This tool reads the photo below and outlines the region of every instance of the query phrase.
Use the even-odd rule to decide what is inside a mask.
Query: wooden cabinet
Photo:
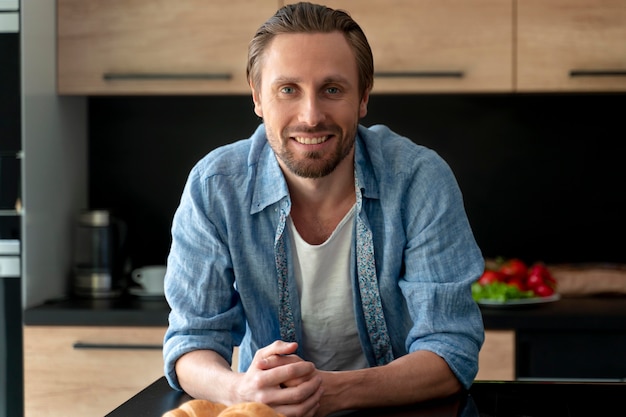
[[[250,93],[245,74],[247,58],[247,45],[256,30],[279,6],[278,0],[207,0],[57,0],[57,90],[60,95],[163,94],[197,94]]]
[[[248,43],[257,28],[284,3],[277,0],[251,1],[241,0],[185,0],[173,2],[146,0],[58,0],[58,94],[65,95],[143,94],[217,94],[250,93],[245,78]],[[346,9],[360,23],[369,39],[376,59],[375,93],[450,92],[498,92],[512,90],[512,2],[508,0],[439,1],[429,0],[395,0],[382,2],[375,0],[330,0],[326,5]]]
[[[517,2],[517,74],[516,91],[523,92],[609,92],[626,91],[626,0],[524,0]]]
[[[515,2],[511,0],[445,0],[396,0],[381,2],[374,0],[329,0],[327,5],[346,9],[360,23],[370,42],[375,56],[375,93],[552,92],[626,92],[626,0],[527,0]]]
[[[70,417],[103,416],[163,375],[162,345],[165,327],[99,327],[24,326],[24,379],[25,417]]]
[[[507,380],[511,381],[516,379],[515,370],[515,330],[485,330],[485,341],[479,355],[479,371],[475,380]]]
[[[515,2],[511,0],[328,0],[326,5],[347,10],[362,27],[369,39],[375,58],[375,80],[373,93],[457,93],[626,91],[626,0],[527,0]],[[183,0],[179,1],[127,0],[57,0],[57,92],[62,95],[220,94],[249,94],[245,73],[248,43],[257,28],[285,2],[278,0],[249,1],[245,0]]]
[[[509,0],[392,0],[388,1],[368,0],[330,0],[323,3],[330,7],[346,9],[360,25],[368,38],[374,54],[375,76],[373,93],[474,92],[511,92],[513,85],[513,2]]]

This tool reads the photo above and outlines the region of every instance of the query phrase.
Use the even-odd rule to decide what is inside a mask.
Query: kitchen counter
[[[626,349],[626,297],[595,297],[591,298],[564,298],[550,303],[513,307],[481,307],[486,330],[497,330],[514,331],[513,361],[515,368],[512,372],[517,380],[560,379],[581,380],[626,381],[626,361],[621,360]],[[116,299],[89,300],[85,299],[67,299],[53,301],[24,310],[24,323],[29,326],[168,326],[169,307],[164,298],[150,299],[127,296]]]
[[[550,329],[573,330],[585,329],[604,330],[626,330],[626,296],[597,296],[595,297],[565,297],[555,302],[512,307],[481,307],[485,328],[492,330],[501,329],[513,329],[517,330],[532,329]]]
[[[588,298],[563,298],[555,302],[535,305],[503,308],[481,307],[485,328],[490,330],[503,329],[521,330],[526,329],[586,329],[620,331],[626,331],[626,297],[590,297]],[[156,299],[144,299],[128,295],[115,299],[90,300],[86,299],[67,299],[55,300],[24,310],[24,320],[26,325],[45,325],[140,326],[165,326],[168,322],[169,307],[164,298]]]
[[[577,417],[623,415],[623,399],[626,394],[626,383],[574,383],[552,382],[523,382],[481,381],[474,383],[469,392],[438,401],[422,403],[403,407],[390,407],[357,411],[347,415],[353,416],[384,417],[475,417],[481,416],[500,417],[527,416],[544,417]],[[171,389],[165,379],[163,376],[108,414],[104,417],[160,417],[166,412],[191,399],[189,395]]]
[[[505,308],[481,307],[486,330],[515,330],[515,378],[519,380],[537,380],[546,379],[626,381],[626,363],[623,359],[626,348],[626,296],[607,296],[591,298],[566,298],[550,303]]]
[[[167,326],[168,322],[169,307],[164,297],[150,298],[140,298],[129,294],[118,298],[104,299],[84,299],[72,298],[53,300],[35,307],[24,309],[24,321],[25,325],[76,326]]]

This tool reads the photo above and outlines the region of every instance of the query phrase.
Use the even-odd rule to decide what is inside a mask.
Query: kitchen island
[[[536,305],[503,308],[481,307],[485,328],[489,330],[508,329],[524,330],[533,329],[550,329],[559,328],[572,330],[591,329],[614,331],[626,331],[626,296],[597,296],[593,297],[564,297],[556,302]],[[24,320],[26,325],[77,326],[86,325],[121,326],[125,325],[142,326],[167,326],[169,307],[165,298],[145,299],[129,295],[118,298],[104,299],[88,299],[66,298],[50,301],[24,310]]]
[[[589,383],[480,381],[473,384],[469,391],[446,399],[400,407],[389,407],[354,411],[350,416],[385,417],[516,417],[522,416],[535,417],[581,417],[623,415],[624,411],[623,399],[626,395],[626,383]],[[160,417],[166,412],[191,399],[187,394],[171,389],[163,376],[104,417]]]
[[[514,332],[514,379],[561,378],[619,380],[626,378],[626,361],[623,354],[626,350],[626,296],[597,296],[593,297],[565,297],[555,302],[537,305],[501,308],[481,307],[485,330],[505,330]],[[24,313],[24,323],[28,326],[167,326],[169,307],[164,298],[147,300],[131,296],[116,299],[84,300],[71,298],[53,301],[28,309]]]
[[[164,298],[146,299],[129,296],[109,300],[65,299],[55,300],[24,311],[26,417],[48,416],[63,417],[103,416],[163,375],[161,347],[163,334],[167,325],[169,307]],[[626,297],[596,297],[574,298],[564,297],[558,301],[541,305],[515,308],[481,308],[488,339],[498,332],[514,334],[507,349],[507,363],[486,349],[481,353],[482,375],[478,380],[551,380],[623,382],[626,376]],[[512,369],[504,377],[487,371],[491,368],[498,370],[509,365]],[[72,373],[59,373],[58,369],[74,369]],[[77,400],[73,394],[79,390],[83,393]]]

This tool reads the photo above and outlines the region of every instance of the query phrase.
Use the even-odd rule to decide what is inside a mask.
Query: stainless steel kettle
[[[73,291],[76,296],[92,298],[107,298],[119,296],[123,290],[124,266],[124,257],[126,234],[126,224],[121,220],[112,216],[108,210],[92,210],[82,212],[78,217],[75,230],[73,269]]]

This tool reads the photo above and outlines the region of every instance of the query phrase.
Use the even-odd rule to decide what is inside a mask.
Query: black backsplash
[[[623,118],[626,101],[625,94],[541,95],[376,95],[371,97],[368,116],[361,122],[366,125],[384,123],[416,142],[434,149],[448,161],[456,175],[464,195],[466,208],[477,239],[486,257],[519,257],[529,262],[540,260],[550,263],[626,263],[626,163],[626,136]],[[145,97],[93,97],[89,99],[90,208],[109,208],[129,224],[129,247],[133,266],[165,263],[170,242],[170,226],[187,174],[194,163],[213,148],[249,136],[260,121],[254,113],[251,98],[247,96],[179,96]]]

